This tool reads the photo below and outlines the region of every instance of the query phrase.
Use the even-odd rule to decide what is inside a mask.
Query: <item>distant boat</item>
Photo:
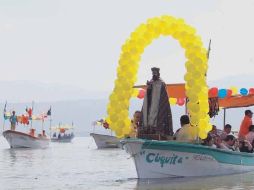
[[[41,136],[37,137],[30,134],[25,133],[16,131],[8,130],[7,130],[3,132],[3,136],[5,137],[8,142],[10,146],[10,148],[46,148],[50,145],[49,144],[50,139],[44,136]]]
[[[98,149],[113,148],[118,148],[122,147],[119,139],[113,135],[111,130],[106,122],[102,119],[101,120],[93,122],[92,124],[93,126],[93,133],[90,133],[90,136],[92,136],[95,142]],[[95,127],[97,126],[103,126],[105,130],[110,130],[111,134],[110,135],[95,133]]]
[[[27,108],[25,109],[26,113],[19,115],[15,115],[15,111],[9,112],[6,111],[7,103],[6,101],[4,108],[4,118],[3,135],[9,144],[11,149],[12,148],[47,148],[49,145],[50,140],[47,136],[44,129],[44,124],[49,115],[50,117],[51,115],[51,107],[47,113],[43,113],[38,115],[33,115],[33,105],[32,103],[32,108]],[[37,121],[36,120],[41,122],[41,134],[35,133],[35,128],[33,128],[33,121]],[[28,133],[19,131],[17,131],[16,127],[16,123],[18,123],[22,125],[18,127],[30,128],[29,132]],[[11,127],[11,130],[7,129],[6,131],[5,128],[5,121],[9,121],[10,120],[14,121],[15,125]]]
[[[72,140],[75,136],[74,135],[74,131],[73,133],[74,128],[73,123],[71,126],[67,125],[58,124],[60,125],[53,127],[50,128],[51,134],[53,133],[53,135],[51,137],[51,141],[53,142],[57,142],[68,143],[72,141]]]
[[[108,135],[98,134],[94,133],[90,133],[90,136],[92,136],[96,144],[98,149],[111,148],[119,148],[121,147],[121,143],[120,143],[119,139],[114,136]]]

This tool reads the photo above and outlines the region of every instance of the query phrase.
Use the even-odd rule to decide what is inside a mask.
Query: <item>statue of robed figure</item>
[[[164,140],[169,136],[173,136],[173,131],[172,116],[171,109],[165,83],[161,80],[160,75],[159,68],[154,67],[150,70],[152,70],[152,74],[153,76],[151,81],[147,81],[147,90],[145,95],[142,109],[142,113],[140,125],[138,133],[138,137],[141,138],[151,139]]]

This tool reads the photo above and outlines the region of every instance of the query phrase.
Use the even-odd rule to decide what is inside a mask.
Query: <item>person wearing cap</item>
[[[240,138],[245,138],[245,137],[248,133],[249,132],[249,128],[252,124],[252,122],[253,112],[250,110],[246,110],[245,112],[245,116],[241,124],[240,129],[238,136],[239,138],[242,137]]]
[[[151,67],[152,75],[152,79],[149,81],[147,81],[147,88],[143,103],[142,111],[141,116],[140,128],[138,132],[140,135],[145,134],[143,135],[150,134],[155,134],[166,138],[173,135],[173,131],[172,116],[170,105],[168,100],[168,96],[166,86],[166,84],[161,80],[160,75],[160,69],[155,67],[153,67],[152,69]]]

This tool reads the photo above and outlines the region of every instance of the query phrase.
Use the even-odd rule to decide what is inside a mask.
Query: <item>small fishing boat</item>
[[[120,148],[121,146],[120,140],[114,136],[108,135],[98,134],[94,133],[90,133],[90,136],[92,136],[95,142],[98,149],[111,148]]]
[[[11,113],[6,111],[6,108],[7,104],[6,102],[4,109],[4,120],[3,131],[3,135],[9,144],[11,149],[12,148],[47,148],[49,145],[50,139],[48,138],[44,129],[44,125],[45,121],[48,117],[49,116],[51,116],[51,108],[49,109],[47,113],[43,113],[38,115],[33,115],[33,105],[30,109],[26,108],[26,113],[19,115],[15,115],[15,111],[12,111],[12,115]],[[33,121],[37,121],[36,120],[41,122],[41,133],[36,133],[36,130],[33,125]],[[8,120],[11,122],[11,130],[7,129],[6,131],[5,128],[5,121]],[[20,131],[17,131],[16,126],[17,123],[21,124],[19,125]],[[29,128],[29,132],[23,132],[28,130]]]
[[[92,136],[94,140],[98,149],[111,148],[120,148],[121,146],[120,140],[116,137],[113,134],[107,123],[102,119],[101,120],[93,122],[92,124],[93,126],[93,131],[94,132],[90,133],[91,138]],[[109,135],[105,134],[95,133],[95,127],[98,126],[103,126],[106,131],[110,131],[110,133]]]
[[[131,155],[134,160],[138,177],[142,179],[147,178],[162,178],[185,177],[212,176],[226,175],[244,173],[254,171],[254,154],[252,153],[239,152],[210,147],[202,145],[198,141],[194,143],[179,142],[172,140],[165,141],[159,140],[153,140],[133,138],[134,139],[123,139],[121,142],[127,152]],[[224,98],[218,98],[218,105],[224,109],[224,125],[225,127],[226,115],[226,109],[254,106],[254,94],[244,96],[236,95]]]
[[[74,131],[73,133],[74,128],[73,123],[71,126],[67,125],[58,124],[60,125],[53,127],[50,128],[51,134],[53,133],[53,135],[51,137],[51,141],[54,142],[68,143],[72,141],[75,136],[74,135]]]
[[[8,142],[10,146],[10,148],[46,148],[50,145],[49,144],[50,139],[45,136],[37,136],[37,137],[30,134],[25,133],[17,131],[7,130],[3,132],[3,136],[5,137]]]

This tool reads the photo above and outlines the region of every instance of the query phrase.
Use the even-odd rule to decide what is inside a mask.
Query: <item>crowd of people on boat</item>
[[[202,140],[197,138],[198,134],[197,128],[192,127],[190,123],[190,119],[188,115],[183,115],[180,119],[180,123],[181,127],[175,133],[173,132],[172,115],[169,101],[168,100],[168,95],[166,89],[166,84],[161,80],[160,75],[159,68],[154,67],[151,69],[152,73],[152,79],[149,81],[147,81],[147,87],[141,112],[140,111],[136,111],[133,116],[132,125],[132,131],[129,137],[135,137],[148,139],[161,140],[174,140],[182,142],[195,142],[199,141],[203,145],[212,147],[222,149],[252,153],[254,145],[254,126],[252,122],[253,112],[250,110],[246,110],[244,118],[241,124],[239,132],[237,136],[231,132],[232,128],[231,124],[226,124],[222,130],[218,130],[214,124],[212,130],[208,134],[206,139]]]
[[[190,124],[190,120],[188,115],[182,115],[180,119],[180,123],[181,127],[177,129],[173,136],[173,140],[181,142],[190,142],[190,143],[199,141],[202,145],[211,147],[216,148],[234,151],[253,153],[254,151],[254,126],[252,123],[253,112],[250,110],[246,110],[245,115],[240,127],[240,130],[238,134],[232,132],[232,127],[230,124],[226,124],[222,130],[218,129],[214,124],[211,130],[208,134],[206,139],[202,140],[197,138],[197,134],[192,128]],[[138,129],[140,124],[141,116],[141,111],[136,111],[133,116],[132,123],[132,131],[128,137],[138,137]]]
[[[58,133],[58,136],[56,132],[54,132],[52,136],[53,138],[62,139],[66,139],[73,138],[74,137],[74,133],[72,132],[68,134],[64,133]]]
[[[244,152],[253,153],[254,149],[254,126],[252,123],[253,112],[251,110],[247,110],[246,109],[244,118],[242,121],[238,135],[233,134],[231,131],[232,128],[230,124],[226,124],[224,127],[223,131],[217,130],[216,126],[213,126],[213,130],[209,132],[207,137],[203,142],[202,144],[208,146],[212,146],[218,148],[236,151]]]

